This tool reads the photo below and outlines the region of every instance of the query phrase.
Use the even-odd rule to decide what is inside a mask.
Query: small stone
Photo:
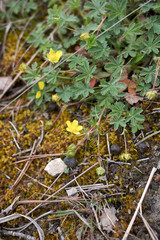
[[[77,195],[78,197],[78,192],[76,188],[74,187],[67,189],[66,190],[68,197],[70,197],[74,195]]]
[[[55,176],[59,174],[64,172],[64,171],[67,167],[67,166],[61,158],[57,158],[49,162],[46,166],[44,170],[49,174],[54,177]]]
[[[160,182],[160,174],[157,174],[155,177],[155,181],[158,182]]]
[[[114,155],[119,155],[121,152],[122,147],[118,146],[120,145],[112,144],[110,148],[111,153]]]
[[[48,106],[48,111],[53,112],[58,111],[59,107],[58,107],[57,103],[53,102]]]
[[[138,144],[138,149],[141,154],[145,153],[148,149],[148,147],[146,143],[145,142],[141,142],[143,143]]]
[[[77,160],[73,157],[69,158],[65,157],[64,159],[64,163],[70,168],[75,168],[77,164]]]

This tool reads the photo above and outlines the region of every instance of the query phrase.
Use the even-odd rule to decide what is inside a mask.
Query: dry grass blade
[[[144,224],[148,231],[152,240],[158,240],[158,238],[155,234],[153,230],[150,226],[146,219],[143,217],[142,210],[142,205],[140,208],[140,215],[144,223]]]
[[[14,231],[0,230],[0,234],[1,232],[2,236],[5,235],[3,236],[8,236],[17,237],[21,239],[32,240],[36,240],[36,238],[29,235],[17,232]]]
[[[13,220],[20,217],[23,217],[29,220],[36,228],[38,232],[40,239],[40,240],[44,240],[45,239],[43,230],[41,228],[37,223],[37,222],[30,217],[20,214],[14,214],[0,218],[0,224]]]
[[[17,179],[14,183],[13,187],[16,187],[21,180],[25,173],[29,167],[32,161],[32,159],[29,160],[31,161],[26,162],[26,163],[23,169]],[[32,155],[33,151],[34,151],[35,147],[37,141],[35,141],[30,155]]]
[[[148,180],[142,195],[140,200],[138,204],[134,214],[131,220],[125,233],[122,240],[126,240],[129,234],[133,224],[134,224],[134,222],[139,211],[143,201],[148,189],[154,175],[157,170],[157,168],[153,167]]]

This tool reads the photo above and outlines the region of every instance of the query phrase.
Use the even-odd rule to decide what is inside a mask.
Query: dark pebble
[[[145,153],[148,149],[148,147],[146,143],[144,142],[139,144],[138,145],[138,149],[141,154]]]
[[[122,147],[118,145],[114,144],[112,144],[110,148],[111,153],[114,155],[119,155],[121,151]]]
[[[64,159],[64,163],[70,168],[75,168],[77,164],[77,160],[73,157],[69,158],[65,157]]]
[[[48,107],[48,111],[51,111],[49,112],[53,111],[52,112],[57,111],[58,111],[59,108],[57,104],[53,102],[54,103],[51,103]]]

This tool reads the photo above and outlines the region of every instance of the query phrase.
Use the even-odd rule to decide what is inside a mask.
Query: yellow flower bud
[[[81,39],[86,41],[86,40],[90,38],[89,34],[88,33],[87,31],[86,33],[82,33],[80,37]]]
[[[38,91],[36,94],[36,99],[39,99],[41,96],[41,91]]]
[[[19,70],[22,72],[25,72],[27,68],[27,65],[24,63],[23,63],[19,66]]]
[[[157,96],[157,91],[156,90],[152,90],[148,92],[147,91],[146,95],[149,100],[155,99]]]
[[[43,90],[45,85],[43,81],[39,81],[38,84],[40,90]]]
[[[52,101],[53,101],[57,102],[59,98],[60,97],[56,94],[52,95]]]

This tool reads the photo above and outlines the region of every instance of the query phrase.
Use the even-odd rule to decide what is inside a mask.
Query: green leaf
[[[63,7],[63,6],[58,7],[57,4],[56,5],[55,3],[53,8],[49,8],[48,11],[48,20],[47,18],[48,23],[55,23],[59,21],[59,17],[61,16],[59,16],[62,11]]]
[[[138,85],[136,89],[137,93],[139,91],[141,96],[144,96],[146,93],[147,92],[151,89],[151,84],[146,83],[148,84],[146,84],[143,80],[144,79],[139,79],[138,81]]]
[[[105,7],[107,3],[106,4],[106,0],[92,0],[92,2],[89,2],[89,1],[85,4],[84,8],[88,10],[89,9],[88,17],[92,17],[91,18],[100,16],[105,15],[106,12]]]
[[[130,125],[132,129],[133,130],[131,131],[135,133],[138,129],[142,129],[143,128],[142,123],[143,123],[145,119],[146,118],[142,115],[139,114],[143,112],[144,111],[140,108],[135,109],[133,106],[130,110],[126,119],[126,122],[129,122],[130,120],[131,124]]]
[[[98,167],[96,170],[97,175],[100,176],[105,174],[105,169],[102,167]]]
[[[66,60],[67,62],[71,62],[69,64],[69,68],[72,69],[76,69],[76,66],[79,65],[83,65],[84,63],[82,62],[87,61],[87,58],[82,56],[83,55],[76,55],[78,56],[73,56]]]
[[[111,105],[114,101],[113,96],[112,98],[111,94],[108,93],[107,96],[105,95],[98,94],[96,97],[98,102],[98,106],[102,107],[103,106],[107,107],[105,108],[110,108]]]
[[[145,50],[148,54],[152,52],[156,54],[160,53],[159,52],[160,44],[160,36],[159,36],[155,38],[155,35],[151,33],[149,33],[148,36],[148,41],[146,40],[143,41],[144,47],[145,45],[144,52]]]
[[[45,93],[44,96],[45,101],[48,102],[51,100],[51,95],[47,93]]]
[[[56,83],[57,79],[58,76],[61,69],[59,68],[58,67],[55,71],[53,68],[53,67],[48,66],[44,68],[43,71],[44,74],[47,74],[46,78],[45,76],[45,81],[48,83],[52,84]]]
[[[29,84],[36,79],[40,78],[41,77],[40,74],[41,68],[39,67],[37,67],[37,62],[34,62],[31,66],[31,68],[29,67],[28,66],[26,71],[25,71],[27,74],[23,76],[23,80],[28,81],[28,85]]]
[[[70,0],[66,2],[68,3],[67,4],[70,8],[72,10],[79,8],[81,4],[81,1],[79,0]]]
[[[73,94],[72,95],[71,87],[67,85],[67,86],[64,87],[64,89],[60,87],[57,87],[56,90],[57,94],[58,93],[59,98],[63,100],[65,102],[69,102],[70,99]]]
[[[109,21],[110,21],[118,17],[118,19],[122,19],[125,15],[125,11],[127,4],[127,0],[115,1],[117,0],[113,0],[109,2],[111,3],[109,4],[107,4],[106,9],[110,11],[111,13],[109,15]]]
[[[81,66],[77,67],[77,72],[78,70],[81,74],[76,77],[76,80],[79,80],[77,81],[81,80],[86,79],[86,83],[89,83],[90,78],[94,77],[93,76],[92,74],[95,72],[96,68],[96,66],[89,66],[89,64],[88,60],[87,60],[83,62],[83,66]]]
[[[101,60],[107,59],[105,58],[109,56],[109,49],[111,49],[107,46],[107,42],[105,40],[103,43],[98,40],[97,39],[96,44],[97,42],[96,47],[93,47],[89,49],[89,53],[91,53],[92,57],[93,55],[95,59],[100,59],[101,57]]]
[[[124,31],[123,37],[126,37],[128,35],[133,36],[142,34],[143,32],[143,31],[139,29],[142,28],[142,24],[135,24],[133,21],[129,26],[128,28],[125,28],[125,33]]]
[[[122,102],[117,102],[113,105],[111,105],[110,109],[113,111],[108,115],[113,116],[118,116],[116,117],[120,118],[124,110],[125,106]]]
[[[101,93],[103,94],[101,95],[105,95],[109,93],[114,97],[116,97],[117,96],[119,91],[125,88],[126,84],[125,86],[125,83],[119,82],[118,83],[116,82],[120,79],[114,79],[110,80],[111,81],[104,83],[106,84],[101,84],[100,87],[102,87]]]
[[[43,96],[41,96],[38,100],[37,98],[35,102],[37,106],[40,106],[41,105],[43,100]]]
[[[93,119],[95,119],[97,121],[99,118],[102,112],[103,108],[98,105],[95,105],[97,106],[91,107],[91,113],[90,117]],[[106,112],[106,111],[105,109],[104,116]]]
[[[106,58],[111,62],[109,63],[107,63],[104,68],[105,68],[105,70],[111,73],[112,73],[113,76],[116,76],[123,73],[124,72],[124,68],[123,63],[124,65],[124,59],[123,61],[122,56],[118,56],[116,60],[112,55],[111,57]]]
[[[126,126],[126,119],[121,117],[122,118],[120,118],[116,116],[110,121],[111,122],[109,123],[114,125],[114,130],[116,130],[120,127],[121,127],[125,128]]]
[[[153,29],[154,33],[159,34],[160,34],[160,18],[157,16],[151,16],[151,17],[146,19],[147,23],[148,24],[145,24],[146,29],[149,30]]]
[[[142,68],[144,69],[140,72],[140,76],[145,76],[145,82],[148,83],[154,83],[156,70],[156,66],[154,65],[155,66],[151,66],[147,68]]]
[[[94,89],[90,87],[89,88],[89,83],[83,84],[85,83],[79,82],[75,84],[74,87],[74,91],[73,89],[74,95],[74,99],[76,99],[80,96],[84,98],[86,98],[89,94],[94,92]]]
[[[96,46],[96,40],[95,42],[96,36],[92,34],[90,34],[90,39],[89,37],[86,41],[85,49],[87,49],[87,50],[91,48],[92,47]]]

